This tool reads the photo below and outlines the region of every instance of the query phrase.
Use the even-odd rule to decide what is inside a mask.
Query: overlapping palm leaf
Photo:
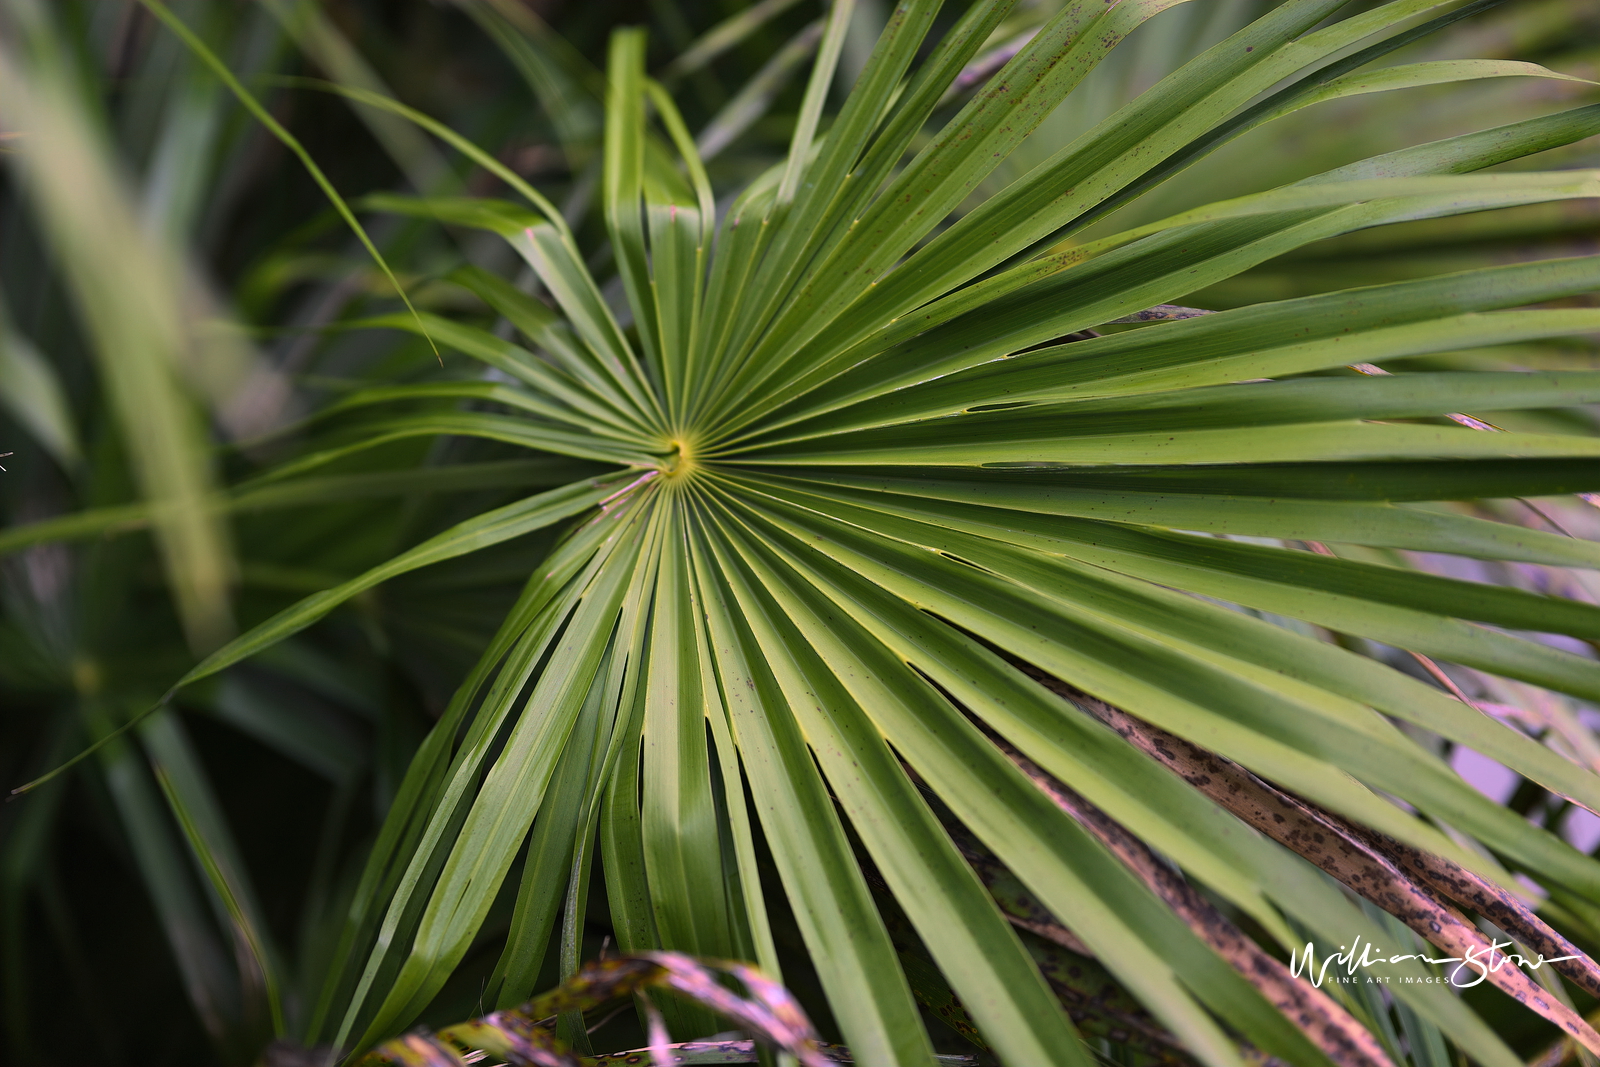
[[[503,235],[538,278],[537,298],[480,269],[453,275],[521,332],[519,342],[442,317],[392,315],[368,325],[418,331],[495,369],[495,379],[373,390],[325,417],[341,420],[399,400],[427,405],[330,435],[263,485],[287,490],[320,465],[403,436],[476,436],[604,465],[601,472],[476,518],[256,628],[200,664],[186,684],[238,663],[390,576],[570,521],[410,767],[367,865],[303,1037],[358,1051],[411,1025],[456,970],[522,859],[511,930],[488,997],[505,1008],[527,1000],[550,945],[574,974],[590,882],[602,871],[620,947],[752,960],[779,976],[769,896],[786,898],[840,1029],[859,1063],[929,1064],[933,1054],[902,953],[925,951],[980,1036],[1007,1064],[1092,1063],[1092,1055],[971,853],[982,850],[1152,1014],[1155,1027],[1201,1062],[1383,1063],[1356,1002],[1323,1005],[1328,1026],[1306,1027],[1119,847],[1090,809],[1152,848],[1282,948],[1394,937],[1293,850],[1246,830],[1237,817],[1084,709],[1103,704],[1275,784],[1313,812],[1512,892],[1511,867],[1575,903],[1600,908],[1600,864],[1473,790],[1416,737],[1437,736],[1483,753],[1576,805],[1600,810],[1600,779],[1555,750],[1354,649],[1365,638],[1581,699],[1600,699],[1595,661],[1510,630],[1600,637],[1600,608],[1346,557],[1386,548],[1569,568],[1600,567],[1594,543],[1463,514],[1436,502],[1600,490],[1600,441],[1583,434],[1478,432],[1443,418],[1458,412],[1560,409],[1600,400],[1600,373],[1348,374],[1346,366],[1600,331],[1600,311],[1554,305],[1600,290],[1600,257],[1512,265],[1261,304],[1098,336],[1094,328],[1170,303],[1317,242],[1388,224],[1600,196],[1593,171],[1479,171],[1600,134],[1600,109],[1581,107],[1368,158],[1283,188],[1204,206],[1118,233],[1086,232],[1106,211],[1230,140],[1265,94],[1285,114],[1422,32],[1477,4],[1395,0],[1340,18],[1342,0],[1289,0],[1202,53],[973,208],[967,200],[1131,31],[1181,0],[1069,2],[949,117],[948,91],[1002,30],[1009,3],[976,3],[933,40],[938,3],[898,6],[853,90],[826,129],[818,123],[850,7],[841,2],[826,25],[788,158],[721,207],[670,96],[646,76],[642,35],[618,31],[607,66],[601,195],[617,285],[595,277],[568,223],[545,199],[375,198],[369,206]],[[1515,1062],[1491,1029],[1436,984],[1395,987],[1401,1007],[1485,1065]],[[1345,647],[1259,617],[1266,612],[1349,636]],[[1597,1047],[1600,1041],[1551,996],[1542,1011]],[[670,1019],[685,1038],[715,1025],[686,1006]],[[1480,78],[1470,64],[1426,78]]]

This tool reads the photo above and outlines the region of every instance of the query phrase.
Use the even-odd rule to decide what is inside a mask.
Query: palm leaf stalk
[[[617,31],[606,70],[600,199],[617,285],[594,276],[563,213],[469,142],[420,121],[505,180],[525,201],[383,196],[368,207],[502,235],[535,275],[539,298],[475,267],[451,276],[514,326],[524,343],[419,310],[363,324],[418,333],[489,365],[497,377],[358,393],[318,421],[348,426],[212,508],[307,486],[317,468],[404,437],[474,436],[598,465],[573,482],[464,522],[364,575],[311,597],[208,656],[174,691],[238,664],[398,574],[571,521],[409,767],[351,900],[338,945],[298,1034],[358,1055],[413,1024],[457,970],[523,855],[508,939],[486,995],[502,1011],[527,1001],[548,952],[578,975],[588,889],[600,870],[621,950],[749,960],[782,977],[770,912],[783,895],[853,1058],[878,1065],[935,1061],[918,1005],[953,999],[973,1035],[1007,1064],[1090,1064],[1048,953],[1081,950],[1149,1012],[1150,1032],[1202,1063],[1382,1064],[1417,1058],[1440,1033],[1485,1066],[1518,1062],[1480,1017],[1434,983],[1392,988],[1401,1042],[1373,1002],[1317,992],[1290,976],[1272,954],[1393,938],[1340,883],[1454,953],[1485,943],[1461,907],[1545,950],[1571,944],[1521,902],[1515,870],[1583,914],[1600,906],[1600,864],[1466,785],[1418,736],[1473,748],[1577,806],[1600,809],[1593,771],[1359,650],[1366,640],[1580,700],[1600,699],[1594,659],[1508,631],[1600,638],[1600,611],[1588,603],[1385,565],[1360,553],[1423,552],[1559,568],[1600,566],[1594,543],[1450,510],[1439,502],[1600,491],[1600,446],[1591,434],[1472,431],[1452,415],[1577,407],[1600,399],[1600,373],[1444,371],[1350,378],[1343,368],[1600,331],[1600,311],[1555,305],[1600,289],[1600,256],[1526,262],[1192,314],[1180,302],[1282,256],[1373,227],[1596,198],[1595,171],[1483,171],[1600,133],[1600,107],[1579,107],[1370,157],[1273,190],[1249,191],[1111,230],[1112,213],[1256,126],[1328,100],[1487,77],[1566,78],[1532,65],[1363,68],[1489,4],[1396,0],[1341,15],[1342,0],[1288,0],[1227,36],[1006,184],[999,168],[1130,34],[1179,0],[1075,0],[1021,41],[1004,2],[975,4],[930,44],[939,3],[898,5],[852,91],[825,132],[819,120],[850,5],[838,3],[825,25],[788,156],[722,207],[672,97],[645,74],[643,34]],[[1495,984],[1599,1054],[1600,1037],[1555,993],[1510,969]],[[679,1035],[711,1034],[711,1016],[683,1005],[667,1015]],[[589,1053],[581,1014],[564,1015],[557,1033],[576,1054]],[[430,405],[374,423],[347,417],[396,400]],[[1595,965],[1580,953],[1561,973],[1595,993]],[[11,547],[79,529],[60,525],[9,534]],[[408,112],[368,88],[346,91],[388,115]],[[1303,621],[1349,639],[1335,644],[1261,614]],[[1282,825],[1341,842],[1338,857]],[[127,508],[81,529],[151,516]]]

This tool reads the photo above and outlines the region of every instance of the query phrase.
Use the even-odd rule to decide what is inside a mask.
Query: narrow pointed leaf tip
[[[403,285],[348,205],[303,145],[244,87],[212,49],[160,0],[139,0],[166,26],[221,80],[248,111],[298,158],[316,184],[380,269],[417,323],[419,329],[442,367],[442,355],[425,328],[417,311]]]

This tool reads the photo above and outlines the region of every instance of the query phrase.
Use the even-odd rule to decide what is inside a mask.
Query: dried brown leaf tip
[[[360,1067],[394,1064],[403,1067],[463,1067],[472,1052],[486,1053],[516,1067],[585,1067],[598,1061],[573,1053],[558,1040],[548,1022],[565,1012],[594,1010],[612,1000],[652,990],[664,990],[715,1011],[759,1041],[793,1055],[805,1067],[822,1067],[827,1063],[816,1034],[802,1008],[782,985],[745,963],[701,960],[673,952],[649,952],[590,962],[568,981],[516,1009],[501,1011],[444,1028],[436,1034],[412,1033],[386,1043],[364,1057]],[[725,977],[732,977],[745,991],[742,996],[725,983]]]

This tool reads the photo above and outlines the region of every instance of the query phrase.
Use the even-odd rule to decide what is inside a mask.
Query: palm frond
[[[144,492],[0,533],[0,552],[148,526],[158,533],[188,626],[224,600],[222,521],[317,505],[333,528],[354,496],[453,489],[433,512],[410,497],[378,535],[298,554],[313,588],[161,686],[126,687],[118,717],[94,702],[97,755],[214,1034],[241,1046],[268,1025],[303,1044],[404,1062],[456,1062],[452,1039],[523,1063],[594,1054],[585,1012],[628,985],[512,1011],[547,981],[593,982],[591,920],[602,905],[634,981],[688,973],[678,953],[723,960],[760,1000],[766,978],[808,988],[857,1063],[936,1063],[935,1016],[1006,1064],[1170,1063],[1424,1066],[1458,1054],[1490,1067],[1521,1063],[1482,1000],[1452,997],[1429,953],[1471,961],[1512,939],[1556,969],[1497,968],[1483,980],[1595,1055],[1600,1039],[1574,999],[1600,996],[1600,862],[1458,774],[1453,752],[1491,758],[1550,809],[1600,811],[1600,756],[1580,710],[1600,702],[1595,540],[1509,518],[1509,500],[1600,491],[1593,370],[1496,358],[1600,333],[1600,257],[1541,255],[1300,285],[1293,264],[1365,256],[1382,234],[1584,208],[1600,195],[1600,171],[1528,160],[1600,134],[1597,105],[1511,113],[1252,175],[1237,165],[1244,149],[1397,94],[1506,93],[1513,82],[1579,95],[1595,84],[1556,60],[1445,58],[1431,42],[1469,32],[1494,3],[1441,0],[1204,5],[1161,0],[899,5],[830,122],[824,112],[853,23],[849,1],[815,14],[770,3],[715,27],[653,80],[645,31],[615,30],[602,78],[520,4],[464,4],[541,100],[572,181],[563,202],[452,126],[395,99],[329,22],[291,24],[409,175],[414,191],[354,201],[385,220],[364,229],[304,148],[172,9],[146,3],[302,159],[407,305],[334,312],[330,344],[386,343],[404,374],[370,371],[228,458],[232,489],[214,489],[191,423],[156,426],[188,475],[173,489],[136,431],[172,407],[177,386],[150,368],[108,382]],[[393,772],[362,867],[319,876],[323,946],[293,978],[173,707],[205,704],[348,792],[368,764],[333,741],[350,730],[238,697],[255,657],[374,610],[375,593],[479,554],[518,576],[520,595],[471,612],[499,630],[458,640],[477,660]],[[114,291],[42,156],[23,154],[30,182],[105,356],[115,326],[155,351],[153,303],[96,324]],[[1381,992],[1315,982],[1301,972],[1360,942],[1396,947]],[[664,86],[741,57],[752,77],[718,110],[675,98]],[[444,188],[437,138],[523,202]],[[786,148],[736,173],[734,147],[766,133],[778,108],[792,106]],[[465,986],[500,1015],[424,1038]],[[720,1025],[703,1004],[662,1005],[674,1036],[709,1039]],[[178,528],[212,532],[207,555],[176,552]],[[56,412],[36,427],[63,458],[73,454]],[[438,281],[403,287],[390,255]],[[110,192],[119,233],[147,241]],[[196,931],[178,930],[203,898],[213,912]],[[805,88],[782,89],[815,50]],[[777,54],[745,57],[761,33]]]

